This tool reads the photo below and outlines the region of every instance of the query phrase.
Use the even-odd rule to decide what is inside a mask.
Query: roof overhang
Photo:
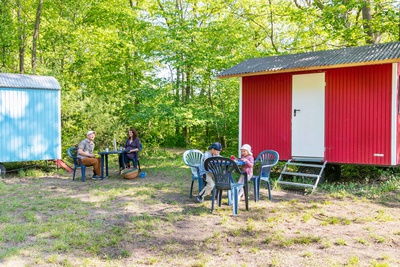
[[[332,65],[328,66],[318,66],[303,68],[298,68],[286,69],[278,70],[264,71],[249,73],[241,73],[223,76],[219,76],[217,77],[221,79],[225,78],[242,77],[255,76],[273,74],[281,73],[302,72],[320,70],[332,69],[336,68],[355,67],[364,66],[385,64],[398,63],[400,62],[400,57],[399,59],[395,59],[379,61],[369,62],[364,62],[349,64]]]
[[[349,47],[333,50],[318,51],[295,54],[278,55],[260,58],[255,58],[249,59],[219,73],[218,78],[242,77],[263,75],[279,73],[301,72],[340,68],[374,65],[397,63],[400,62],[400,42],[393,42],[391,43],[377,44],[365,46]]]

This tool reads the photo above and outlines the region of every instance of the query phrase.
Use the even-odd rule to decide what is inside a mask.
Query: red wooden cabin
[[[324,51],[250,59],[220,73],[218,78],[240,77],[240,95],[239,144],[249,143],[255,155],[265,149],[272,149],[279,152],[281,160],[303,160],[336,164],[362,164],[382,166],[394,166],[399,164],[400,132],[399,82],[400,42]]]

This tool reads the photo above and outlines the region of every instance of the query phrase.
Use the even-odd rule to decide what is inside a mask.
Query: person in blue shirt
[[[197,202],[203,202],[205,196],[210,195],[213,189],[215,184],[214,182],[212,173],[206,171],[204,167],[204,162],[207,158],[211,157],[220,156],[220,153],[222,149],[222,145],[218,142],[214,142],[211,146],[208,147],[208,151],[205,152],[203,156],[203,160],[201,165],[200,168],[200,175],[204,175],[205,173],[207,185],[203,188],[203,189],[196,197]]]

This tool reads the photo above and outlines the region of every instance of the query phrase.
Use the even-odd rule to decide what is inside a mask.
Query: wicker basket
[[[135,179],[138,175],[138,169],[126,169],[122,171],[121,172],[121,173],[125,180],[126,179]]]

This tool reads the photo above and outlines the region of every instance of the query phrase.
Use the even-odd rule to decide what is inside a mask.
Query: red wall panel
[[[392,64],[370,66],[341,68],[325,70],[326,87],[325,92],[325,160],[331,163],[386,165],[391,165],[391,124]],[[273,149],[279,152],[281,161],[291,159],[291,121],[292,99],[292,75],[299,73],[283,73],[246,77],[242,77],[242,143],[249,143],[253,148],[255,156],[264,149]]]
[[[381,65],[333,69],[326,72],[326,82],[325,99],[326,107],[325,134],[325,158],[328,162],[358,164],[390,165],[390,151],[391,137],[390,133],[391,123],[391,64]]]
[[[252,146],[255,157],[262,151],[266,149],[272,149],[278,151],[281,160],[290,159],[291,153],[291,104],[292,100],[291,83],[291,74],[277,74],[273,75],[268,75],[248,77],[243,77],[242,82],[242,144],[247,143]]]

